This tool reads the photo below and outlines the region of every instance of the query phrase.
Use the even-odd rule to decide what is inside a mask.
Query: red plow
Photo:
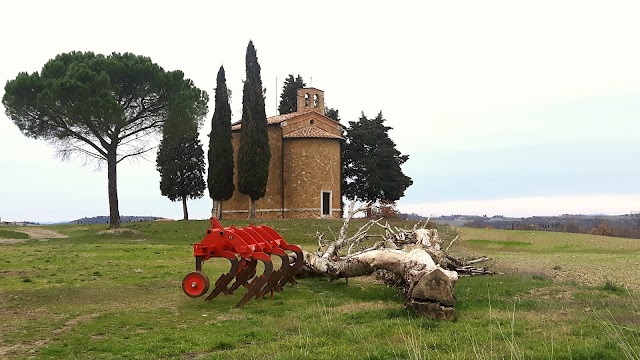
[[[247,227],[243,228],[230,227],[224,228],[217,218],[210,218],[211,227],[206,231],[206,235],[200,242],[193,245],[196,264],[196,271],[187,274],[182,282],[182,288],[186,295],[193,297],[200,297],[208,292],[210,285],[209,277],[202,271],[203,262],[212,258],[225,258],[231,262],[231,268],[229,272],[221,275],[216,281],[214,288],[205,300],[210,301],[221,293],[227,295],[231,294],[240,287],[245,287],[248,291],[235,307],[240,307],[253,298],[262,299],[269,293],[280,292],[287,283],[296,284],[294,276],[303,265],[303,256],[302,251],[298,246],[289,244],[271,227],[262,225],[258,226],[251,224]],[[273,264],[271,256],[278,256],[281,260],[281,267],[274,271]],[[258,260],[264,264],[264,270],[262,274],[256,275]],[[287,251],[296,253],[296,259],[294,263],[290,263]]]

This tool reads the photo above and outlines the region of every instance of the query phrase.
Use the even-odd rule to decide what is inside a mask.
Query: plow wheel
[[[182,288],[186,295],[193,298],[201,296],[207,292],[209,288],[210,284],[209,279],[207,275],[200,271],[196,271],[190,273],[186,275],[182,282]]]

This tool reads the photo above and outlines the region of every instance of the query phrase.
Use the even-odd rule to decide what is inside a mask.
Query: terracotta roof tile
[[[302,128],[301,128],[283,136],[283,138],[326,138],[343,139],[341,136],[335,135],[325,131],[315,126],[312,125]]]
[[[282,122],[302,114],[300,113],[288,113],[290,114],[286,114],[274,116],[267,118],[267,123],[270,124],[278,124]],[[241,121],[238,121],[232,124],[232,130],[239,130],[241,127]]]
[[[302,113],[298,113],[298,112],[280,115],[274,116],[267,118],[267,122],[269,125],[274,124],[278,124],[282,122],[293,118],[313,111],[310,110]],[[241,121],[237,121],[233,123],[232,124],[232,130],[239,130],[241,127]],[[334,121],[333,119],[330,120]]]

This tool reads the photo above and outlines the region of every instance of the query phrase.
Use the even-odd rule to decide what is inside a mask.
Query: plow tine
[[[270,258],[267,254],[263,253],[256,252],[254,255],[256,259],[257,259],[263,262],[265,267],[264,273],[258,277],[255,277],[249,285],[249,290],[240,301],[236,305],[236,307],[240,307],[247,303],[249,300],[255,296],[257,298],[263,298],[264,296],[262,289],[267,282],[271,276],[273,271],[273,265]]]
[[[283,250],[279,249],[274,249],[274,253],[281,258],[282,263],[280,268],[276,271],[274,273],[269,280],[263,292],[271,292],[271,296],[273,297],[273,292],[282,292],[281,280],[287,277],[289,273],[290,268],[289,261],[287,254]]]
[[[239,273],[236,276],[236,280],[229,289],[232,292],[239,288],[240,286],[244,286],[248,288],[250,286],[249,281],[251,279],[255,276],[257,263],[257,260],[251,259],[245,267],[241,269]]]
[[[237,274],[239,266],[239,262],[237,258],[234,253],[227,251],[222,251],[221,255],[226,258],[230,261],[232,265],[230,270],[227,274],[221,275],[219,279],[216,281],[216,285],[214,289],[204,301],[210,301],[222,292],[226,295],[231,293],[227,286]]]
[[[288,244],[282,248],[286,250],[293,251],[296,255],[296,259],[294,263],[290,265],[289,270],[286,276],[281,280],[280,285],[283,286],[289,283],[293,285],[298,284],[294,278],[294,277],[298,272],[301,267],[302,267],[304,262],[302,250],[297,246]]]

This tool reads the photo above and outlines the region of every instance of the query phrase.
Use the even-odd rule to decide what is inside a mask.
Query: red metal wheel
[[[186,275],[182,282],[182,288],[185,294],[192,298],[198,297],[204,295],[208,291],[210,284],[209,279],[207,275],[200,271],[196,271],[190,273]]]

